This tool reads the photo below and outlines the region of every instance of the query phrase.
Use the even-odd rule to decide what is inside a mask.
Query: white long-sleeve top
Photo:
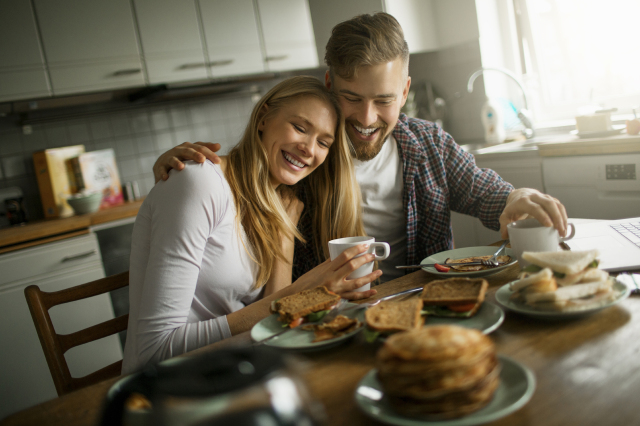
[[[249,246],[242,228],[238,229],[234,199],[220,166],[208,161],[202,164],[187,162],[183,171],[171,174],[170,178],[155,185],[141,206],[134,225],[130,263],[130,283],[129,287],[130,309],[122,372],[127,374],[140,369],[147,363],[160,361],[195,349],[231,336],[226,315],[242,308],[260,298],[260,290],[253,290],[256,265],[245,250],[240,239],[245,239],[245,246]]]

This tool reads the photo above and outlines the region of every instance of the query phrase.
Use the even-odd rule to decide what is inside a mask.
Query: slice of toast
[[[483,302],[488,286],[488,282],[483,278],[473,279],[460,277],[433,281],[425,285],[421,294],[421,298],[425,306],[426,305],[444,306],[461,305],[475,303],[479,304]]]
[[[419,328],[424,324],[421,316],[422,302],[419,298],[413,298],[411,299],[397,302],[393,301],[382,302],[366,310],[365,315],[365,319],[368,327],[373,330],[381,332],[393,332],[410,330]]]
[[[275,312],[280,315],[279,320],[287,324],[301,317],[303,317],[311,313],[328,309],[340,301],[340,296],[330,291],[326,287],[322,286],[313,289],[305,290],[299,293],[285,297],[275,302]]]
[[[563,273],[569,275],[578,273],[600,256],[598,250],[590,250],[586,251],[570,251],[548,252],[523,252],[522,257],[529,262],[541,267],[547,267],[556,272]]]

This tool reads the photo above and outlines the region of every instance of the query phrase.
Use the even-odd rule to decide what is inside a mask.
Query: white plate
[[[329,347],[339,344],[345,340],[350,338],[362,330],[362,326],[351,332],[329,340],[313,343],[314,335],[314,331],[306,331],[299,328],[288,332],[265,343],[265,345],[285,349],[310,350]],[[251,331],[251,336],[254,341],[260,341],[273,335],[283,330],[282,323],[277,319],[279,314],[272,314],[255,325]],[[356,318],[364,324],[364,309],[347,311],[343,314],[350,318]],[[347,306],[357,306],[348,302]]]
[[[520,314],[547,319],[562,319],[575,318],[596,312],[616,304],[628,297],[630,293],[630,288],[617,280],[614,284],[612,289],[618,293],[616,298],[604,305],[589,309],[565,312],[547,311],[537,310],[529,306],[510,299],[511,295],[514,293],[509,287],[514,281],[504,285],[498,289],[495,295],[497,302],[507,309]]]
[[[385,397],[380,383],[377,379],[377,370],[373,369],[360,381],[355,393],[356,403],[365,414],[379,421],[389,424],[403,426],[469,426],[487,423],[504,417],[516,411],[525,405],[531,398],[535,390],[536,382],[533,372],[521,364],[505,356],[498,355],[501,366],[500,377],[500,383],[490,403],[481,409],[464,417],[448,420],[432,420],[409,417],[405,417],[393,411]]]
[[[431,316],[427,315],[425,322],[425,326],[438,325],[456,325],[481,331],[485,334],[489,334],[498,328],[504,320],[505,315],[502,309],[494,304],[488,302],[484,302],[476,314],[469,318],[452,318]]]
[[[444,263],[447,258],[458,259],[475,256],[493,255],[499,247],[485,246],[478,247],[470,247],[444,251],[430,256],[422,260],[420,264]],[[466,277],[481,277],[491,275],[503,270],[517,262],[514,251],[507,247],[500,255],[508,254],[513,259],[508,264],[497,267],[479,271],[446,272],[439,272],[433,267],[424,267],[423,270],[433,274],[443,276],[448,278],[461,276]]]

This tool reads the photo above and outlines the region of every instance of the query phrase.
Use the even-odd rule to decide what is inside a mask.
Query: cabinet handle
[[[222,66],[229,65],[235,61],[233,59],[229,59],[227,60],[213,61],[208,64],[211,67]]]
[[[92,250],[87,252],[72,256],[64,257],[61,261],[61,263],[80,259],[84,258],[89,257],[97,253],[98,252],[94,249]]]
[[[285,55],[271,56],[266,57],[265,60],[268,61],[278,61],[287,59],[289,56],[290,55],[286,54]]]
[[[206,64],[204,63],[188,63],[182,65],[177,69],[182,70],[186,70],[191,69],[202,68],[206,66]]]
[[[143,72],[142,71],[141,67],[136,69],[129,69],[119,70],[113,73],[113,76],[117,76],[116,77],[120,76],[124,76],[136,74]]]

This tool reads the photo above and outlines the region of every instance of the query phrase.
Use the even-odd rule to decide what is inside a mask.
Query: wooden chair
[[[128,323],[128,314],[121,316],[73,333],[65,335],[57,334],[54,329],[48,310],[54,306],[95,296],[124,287],[129,285],[129,271],[56,292],[42,292],[37,285],[32,285],[25,288],[25,296],[59,397],[73,391],[121,374],[122,360],[105,367],[84,377],[72,378],[64,354],[71,348],[109,336],[126,330]]]

